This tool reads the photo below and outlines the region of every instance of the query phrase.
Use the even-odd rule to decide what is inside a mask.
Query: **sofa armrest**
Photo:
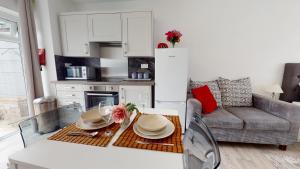
[[[269,113],[278,117],[280,117],[289,121],[295,125],[299,127],[300,125],[300,106],[290,103],[278,100],[273,100],[275,99],[265,97],[258,94],[253,94],[253,106],[264,111]]]
[[[189,125],[191,120],[194,118],[201,118],[202,108],[202,104],[197,99],[193,98],[189,98],[187,102],[187,112],[186,123],[186,127],[187,129]]]

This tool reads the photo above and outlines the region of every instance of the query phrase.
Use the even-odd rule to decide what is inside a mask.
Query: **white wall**
[[[1,6],[14,11],[17,11],[17,0],[0,0],[0,6]]]
[[[87,10],[97,11],[106,10],[131,10],[152,9],[155,17],[155,44],[164,40],[164,33],[174,28],[180,30],[183,34],[182,42],[179,46],[190,48],[190,70],[192,79],[197,80],[211,80],[221,76],[234,79],[247,76],[251,77],[253,84],[257,90],[261,90],[263,86],[267,86],[276,83],[281,84],[284,66],[285,62],[300,62],[300,9],[300,0],[191,0],[143,0],[129,1],[125,0],[116,2],[86,2],[77,4],[77,9],[82,11]]]
[[[57,80],[56,73],[55,60],[54,55],[61,55],[61,45],[59,28],[58,15],[59,13],[64,12],[70,11],[74,8],[72,1],[63,0],[36,0],[34,4],[34,9],[37,28],[38,44],[39,48],[46,48],[46,68],[44,69],[44,73],[48,77],[43,76],[43,81],[45,81],[44,85],[46,91],[45,95],[54,95],[55,90],[54,89],[54,85],[49,82]]]

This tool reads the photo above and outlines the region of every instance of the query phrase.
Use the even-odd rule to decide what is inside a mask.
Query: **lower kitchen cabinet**
[[[147,108],[151,108],[152,106],[152,87],[150,86],[139,86],[121,85],[123,86],[119,86],[119,102],[122,103],[132,103],[136,104],[139,108],[143,108],[143,107]]]
[[[57,84],[56,87],[56,94],[58,106],[59,107],[76,103],[79,103],[84,111],[85,109],[85,105],[84,92],[83,85],[73,84]]]

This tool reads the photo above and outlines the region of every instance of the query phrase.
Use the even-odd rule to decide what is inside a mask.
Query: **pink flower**
[[[115,123],[121,123],[125,120],[124,119],[128,117],[128,115],[127,110],[125,105],[121,104],[116,106],[115,106],[112,111],[112,117]]]

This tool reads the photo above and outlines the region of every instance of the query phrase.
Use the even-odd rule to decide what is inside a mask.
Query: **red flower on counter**
[[[171,30],[173,31],[167,31],[169,32],[165,33],[167,41],[169,41],[172,45],[174,48],[175,44],[175,43],[179,43],[180,41],[180,37],[181,39],[182,35],[179,31],[175,30]]]

